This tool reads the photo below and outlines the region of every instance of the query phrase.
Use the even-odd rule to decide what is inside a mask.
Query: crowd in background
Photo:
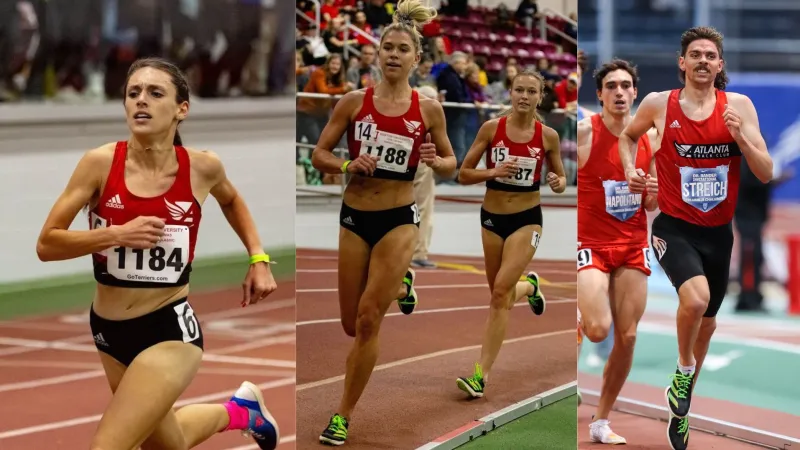
[[[189,76],[193,95],[200,97],[224,97],[278,95],[293,90],[291,74],[291,29],[295,18],[290,1],[274,0],[33,0],[26,1],[0,0],[0,103],[44,99],[72,103],[118,99],[130,64],[137,58],[148,56],[165,57],[178,64]]]
[[[548,54],[534,51],[533,36],[538,36],[537,22],[548,19],[539,9],[535,0],[521,0],[514,12],[503,4],[494,10],[478,11],[465,1],[457,2],[452,1],[440,9],[437,18],[423,29],[423,52],[420,63],[408,79],[413,88],[431,87],[437,92],[440,101],[473,104],[475,108],[466,109],[445,106],[448,134],[460,166],[482,123],[510,105],[510,81],[520,71],[530,67],[540,72],[545,80],[543,98],[539,109],[548,124],[558,130],[562,138],[562,153],[570,184],[576,184],[575,177],[570,174],[575,156],[575,112],[577,107],[578,81],[574,57],[566,59],[560,56],[575,52],[574,39],[577,35],[577,25],[563,21],[561,32],[572,40],[548,33],[547,45],[556,50]],[[298,92],[337,95],[375,85],[380,79],[375,42],[379,39],[383,27],[391,23],[397,1],[385,0],[320,0],[319,12],[315,1],[296,0],[297,9],[306,17],[298,16],[296,34],[296,88]],[[325,125],[335,100],[300,96],[297,103],[298,115],[297,123],[298,163],[305,172],[304,184],[319,184],[325,182],[311,166],[302,145],[313,146]],[[487,24],[483,33],[474,35],[476,45],[490,37],[503,43],[515,42],[514,49],[499,53],[461,44],[457,38],[461,33],[457,26],[478,13]],[[455,180],[436,180],[441,183],[454,184]]]

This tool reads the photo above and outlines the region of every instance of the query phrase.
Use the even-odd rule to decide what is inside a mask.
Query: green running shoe
[[[546,304],[545,297],[540,288],[538,274],[534,272],[529,272],[527,276],[526,280],[533,285],[534,289],[533,294],[527,297],[531,310],[537,315],[542,315],[546,308]]]
[[[334,414],[330,420],[328,427],[324,430],[319,439],[322,444],[338,446],[345,443],[347,436],[348,421],[344,417],[338,414]]]
[[[689,424],[688,417],[680,418],[670,414],[670,418],[667,433],[668,440],[670,445],[673,450],[686,450],[688,446],[689,434]]]
[[[478,398],[483,397],[484,388],[485,386],[482,374],[482,370],[480,364],[476,362],[475,367],[475,371],[473,376],[468,378],[460,377],[457,380],[457,386],[463,391],[467,393],[474,398]]]
[[[398,306],[403,314],[408,315],[413,312],[418,302],[418,298],[413,286],[415,278],[415,273],[413,269],[409,269],[404,277],[403,282],[407,288],[407,296],[397,300]]]
[[[680,418],[687,416],[689,412],[694,378],[694,374],[685,375],[677,368],[672,378],[672,382],[666,391],[666,398],[671,414]]]

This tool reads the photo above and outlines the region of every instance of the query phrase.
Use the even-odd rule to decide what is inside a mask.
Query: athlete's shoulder
[[[552,138],[560,139],[557,131],[553,128],[541,122],[542,126],[542,130],[543,136],[546,139],[554,139]]]
[[[89,150],[85,152],[82,158],[82,163],[85,164],[93,169],[106,169],[110,167],[113,161],[114,156],[117,143],[115,142],[110,142]]]
[[[736,107],[741,107],[754,108],[752,101],[747,95],[739,93],[726,91],[725,93],[728,103]]]
[[[484,133],[488,134],[490,139],[496,133],[501,117],[496,117],[498,118],[493,118],[486,121],[482,124],[480,128],[479,133]]]
[[[651,105],[666,104],[672,91],[668,90],[666,91],[656,91],[648,93],[643,99],[640,106],[646,103]]]
[[[212,180],[218,178],[224,171],[224,167],[222,162],[218,155],[212,151],[208,150],[199,150],[191,148],[185,148],[189,156],[191,168],[203,177],[203,178]]]
[[[590,117],[586,117],[581,120],[577,122],[577,129],[579,133],[582,132],[589,132],[592,130],[593,124],[593,120],[591,115]]]
[[[336,104],[336,109],[346,108],[349,109],[353,109],[362,105],[366,94],[366,89],[359,89],[361,90],[356,90],[345,93],[342,97]]]

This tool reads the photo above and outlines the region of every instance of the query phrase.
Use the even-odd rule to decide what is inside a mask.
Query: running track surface
[[[88,325],[88,314],[84,311],[66,316],[43,316],[0,323],[0,450],[71,449],[88,448],[100,417],[111,397]],[[230,290],[190,295],[190,301],[200,320],[205,334],[205,357],[198,374],[179,401],[190,403],[219,403],[227,400],[244,379],[261,386],[267,407],[278,422],[282,437],[279,450],[295,449],[295,413],[294,392],[295,384],[294,281],[278,282],[278,290],[262,303],[241,309],[241,291]],[[201,450],[258,449],[253,440],[243,437],[238,431],[219,433],[196,448]],[[52,348],[57,341],[67,348]]]
[[[464,264],[459,268],[417,269],[416,289],[421,302],[411,316],[402,315],[395,304],[390,308],[380,331],[380,352],[377,366],[351,418],[347,447],[351,449],[412,449],[505,407],[576,379],[575,322],[576,273],[573,262],[534,260],[530,267],[544,279],[542,288],[548,301],[545,315],[536,317],[525,302],[514,308],[509,319],[506,340],[495,363],[484,398],[470,401],[454,382],[460,376],[469,376],[479,358],[483,327],[488,314],[489,293],[481,258],[431,256],[431,261]],[[341,329],[337,292],[337,252],[297,249],[298,340],[297,449],[321,448],[318,439],[338,405],[343,389],[345,362],[353,341]]]

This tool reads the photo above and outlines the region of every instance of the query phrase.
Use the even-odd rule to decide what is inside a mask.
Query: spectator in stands
[[[329,22],[327,29],[322,33],[322,37],[329,52],[343,54],[345,44],[354,46],[359,44],[359,40],[351,32],[350,35],[351,39],[346,41],[343,39],[345,26],[344,19],[340,16],[338,16]]]
[[[503,78],[491,84],[486,90],[492,102],[496,104],[507,105],[511,104],[510,90],[511,86],[511,82],[518,73],[518,67],[514,64],[507,64],[503,71],[505,74]]]
[[[358,66],[351,68],[347,71],[347,81],[355,86],[355,90],[374,86],[380,81],[381,75],[379,68],[374,64],[377,53],[375,46],[371,44],[366,44],[361,47],[361,53]]]
[[[431,86],[435,89],[437,85],[436,81],[431,72],[433,65],[433,58],[429,53],[425,53],[421,57],[419,64],[416,70],[414,70],[409,78],[409,83],[412,88],[415,88],[423,86]]]
[[[488,104],[489,99],[480,83],[480,68],[477,64],[473,63],[467,66],[464,77],[467,94],[468,99],[476,106],[476,109],[465,109],[466,120],[465,139],[468,145],[474,141],[482,124],[486,119],[484,115],[484,109]]]
[[[448,65],[441,70],[437,77],[437,89],[442,94],[445,102],[464,103],[470,102],[463,77],[466,69],[467,55],[459,50],[450,55]],[[463,108],[445,107],[444,111],[447,124],[447,132],[454,150],[458,168],[461,164],[467,152],[466,132],[465,134],[467,114]]]
[[[558,102],[559,108],[566,109],[574,109],[577,107],[578,87],[578,76],[576,72],[571,72],[567,78],[559,82],[555,85],[554,90]]]
[[[418,209],[420,218],[419,229],[419,235],[411,263],[412,267],[429,268],[434,268],[437,266],[428,260],[428,253],[432,236],[434,206],[435,202],[435,183],[433,170],[426,164],[422,164],[418,166],[413,185],[415,195],[415,199]],[[420,95],[433,99],[437,99],[437,93],[434,87],[426,85],[416,89]]]
[[[485,56],[475,56],[474,59],[475,64],[479,67],[479,82],[481,87],[486,88],[488,85],[488,76],[485,70],[487,65],[487,61]]]
[[[495,20],[493,24],[493,28],[497,31],[513,31],[515,27],[514,17],[511,12],[508,8],[504,3],[500,3],[496,9],[496,16]]]
[[[358,45],[364,45],[372,43],[372,41],[368,36],[373,37],[373,27],[367,21],[367,17],[365,13],[360,11],[355,14],[355,19],[353,25],[358,29],[367,35],[366,36],[355,31],[351,33],[355,35]]]
[[[324,4],[320,8],[322,27],[325,28],[326,24],[338,16],[339,16],[340,10],[339,6],[335,4],[335,0],[324,0]]]
[[[326,62],[330,54],[322,36],[316,36],[316,25],[311,23],[297,40],[296,49],[302,52],[304,64],[309,66],[314,65],[321,65]]]
[[[374,29],[378,29],[392,22],[392,16],[387,8],[385,0],[371,0],[368,5],[363,8],[366,15],[366,22]]]
[[[304,136],[309,144],[316,144],[322,130],[327,122],[333,103],[332,99],[303,97],[297,102],[296,125],[296,142],[301,142]],[[346,82],[343,64],[343,57],[339,54],[330,54],[323,66],[312,72],[310,79],[303,92],[336,95],[341,95],[353,90],[354,86]]]
[[[298,92],[304,91],[305,87],[309,80],[311,71],[311,67],[305,66],[303,60],[302,52],[296,50],[296,61],[295,59],[296,67],[296,88]]]
[[[518,23],[528,29],[532,29],[534,25],[534,19],[538,17],[538,6],[535,0],[521,0],[515,15],[515,17]]]

